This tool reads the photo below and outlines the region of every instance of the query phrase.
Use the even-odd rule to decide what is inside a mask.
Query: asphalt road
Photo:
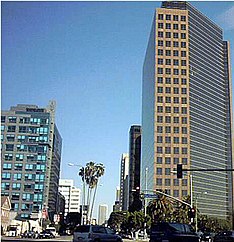
[[[51,242],[71,242],[72,240],[72,236],[60,236],[53,239],[33,239],[27,238],[11,237],[6,237],[2,236],[1,239],[1,241],[14,242],[32,242],[30,241],[37,242],[48,242],[46,241]]]
[[[12,237],[8,237],[2,236],[1,239],[1,241],[8,242],[72,242],[72,236],[60,236],[53,239],[32,239],[26,238]],[[122,241],[127,242],[137,242],[137,240],[125,240],[125,239]],[[143,242],[142,239],[141,242]]]

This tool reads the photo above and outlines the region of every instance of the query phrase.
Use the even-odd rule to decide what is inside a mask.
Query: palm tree
[[[158,197],[159,195],[158,199],[155,199],[150,202],[148,206],[148,213],[154,222],[159,221],[167,221],[171,219],[171,216],[173,212],[173,207],[171,201],[168,200],[166,196],[159,194]]]
[[[79,174],[81,176],[82,180],[84,183],[86,188],[84,190],[84,194],[87,188],[87,197],[88,198],[84,198],[84,204],[82,205],[87,205],[87,219],[88,217],[91,221],[94,203],[96,195],[97,187],[99,179],[104,173],[105,168],[103,164],[95,164],[95,162],[91,161],[90,162],[86,164],[86,166],[81,168]],[[92,201],[91,211],[90,209],[91,199]],[[93,196],[92,195],[93,189],[95,189]],[[84,196],[85,197],[85,193]]]
[[[98,164],[96,164],[95,167],[96,168],[95,171],[95,175],[93,181],[94,179],[94,184],[93,184],[95,189],[94,192],[92,204],[90,214],[90,222],[92,218],[92,214],[95,200],[96,196],[97,189],[98,185],[99,178],[104,175],[105,168],[103,164],[101,163]]]

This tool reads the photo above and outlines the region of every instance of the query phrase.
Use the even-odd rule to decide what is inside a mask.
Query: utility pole
[[[145,170],[145,189],[147,192],[148,186],[148,167],[146,167]],[[147,215],[147,199],[148,198],[144,197],[144,215],[145,219]],[[147,225],[145,220],[144,227],[144,237],[147,238],[146,225]]]

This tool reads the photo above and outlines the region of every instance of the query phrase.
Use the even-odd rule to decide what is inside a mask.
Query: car
[[[80,225],[74,229],[73,238],[73,242],[102,242],[109,241],[118,242],[122,242],[122,240],[121,236],[117,234],[111,229],[103,226],[95,225]]]
[[[48,238],[46,239],[51,238],[55,238],[54,234],[50,231],[49,230],[45,230],[43,231],[39,234],[38,238],[43,238],[41,239]]]
[[[215,235],[215,233],[212,233],[206,232],[204,233],[200,236],[201,240],[201,242],[212,242]]]
[[[154,224],[151,226],[150,237],[150,242],[199,242],[200,239],[199,236],[195,233],[190,225],[178,223],[165,222],[162,222]]]
[[[38,233],[34,231],[26,231],[20,235],[22,236],[20,237],[25,238],[38,238]]]
[[[234,240],[234,231],[224,231],[222,232],[221,232],[214,236],[214,240],[212,241],[217,242],[233,242]]]

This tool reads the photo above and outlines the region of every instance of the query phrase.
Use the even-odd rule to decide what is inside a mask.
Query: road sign
[[[144,198],[148,198],[157,199],[158,197],[158,195],[156,194],[144,194]]]

